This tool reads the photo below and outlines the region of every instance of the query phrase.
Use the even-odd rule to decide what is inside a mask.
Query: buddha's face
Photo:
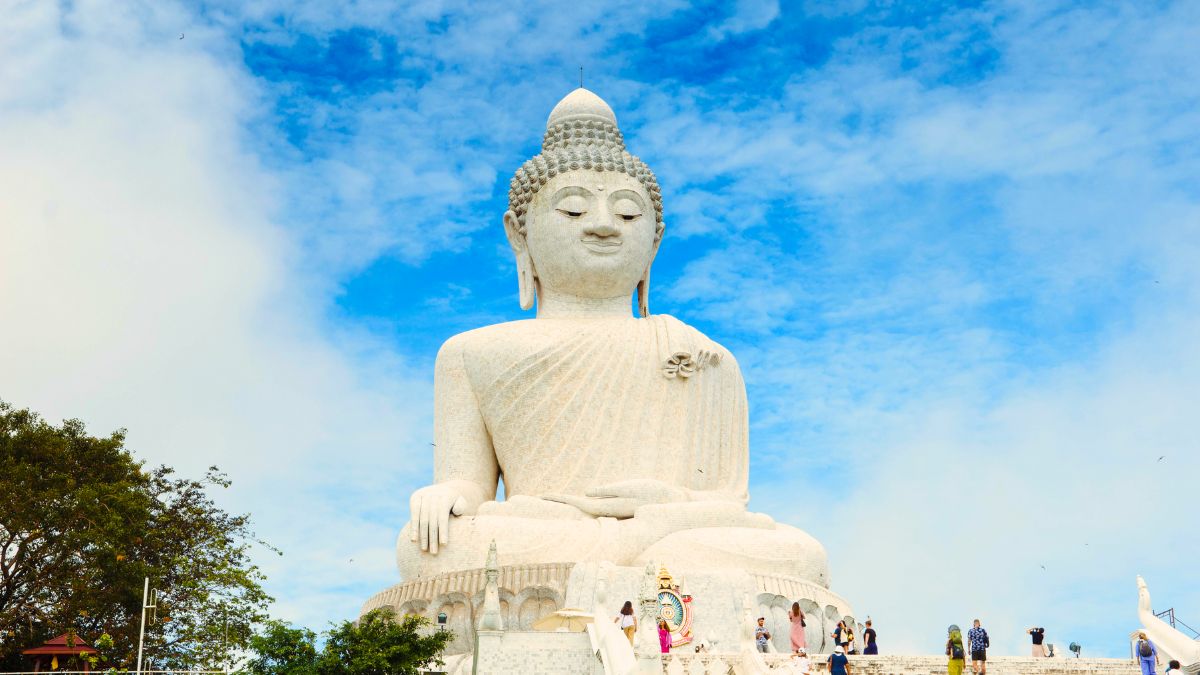
[[[631,294],[650,264],[656,251],[656,229],[655,212],[648,194],[638,180],[623,173],[576,170],[554,176],[534,197],[525,216],[526,242],[541,286],[560,292],[586,298],[608,298]]]

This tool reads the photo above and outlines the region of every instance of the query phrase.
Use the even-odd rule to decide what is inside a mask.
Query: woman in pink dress
[[[669,653],[671,646],[672,640],[669,627],[665,621],[660,619],[658,623],[658,630],[660,642],[660,649],[663,654]]]
[[[802,649],[806,648],[805,621],[804,615],[798,603],[794,602],[788,614],[788,617],[791,623],[790,638],[793,653],[797,653]]]

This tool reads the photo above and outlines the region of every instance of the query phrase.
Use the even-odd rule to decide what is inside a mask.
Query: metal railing
[[[1190,626],[1175,616],[1174,608],[1170,608],[1165,611],[1156,613],[1157,617],[1169,623],[1174,628],[1183,632],[1180,628],[1181,626],[1188,632],[1190,632],[1193,639],[1200,639],[1200,632]]]

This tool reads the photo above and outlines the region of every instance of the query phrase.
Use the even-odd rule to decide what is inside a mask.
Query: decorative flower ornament
[[[663,369],[664,375],[669,378],[688,378],[695,372],[696,366],[690,353],[686,352],[677,352],[667,359]]]
[[[663,368],[663,375],[670,379],[678,378],[683,379],[689,378],[699,370],[709,365],[717,365],[720,361],[720,354],[703,350],[694,358],[690,352],[683,351],[675,352],[665,362]]]

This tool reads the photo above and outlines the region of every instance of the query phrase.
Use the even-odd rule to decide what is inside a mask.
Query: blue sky
[[[1023,628],[1045,624],[1053,642],[1081,641],[1088,653],[1119,655],[1135,622],[1133,574],[1145,574],[1159,607],[1200,618],[1200,595],[1188,574],[1200,548],[1186,505],[1200,467],[1194,410],[1200,401],[1200,9],[1193,3],[638,3],[256,2],[19,2],[0,9],[0,270],[6,331],[0,339],[0,397],[57,418],[82,417],[97,433],[125,426],[138,456],[195,470],[216,462],[236,481],[225,503],[253,513],[261,534],[287,554],[264,559],[281,616],[316,627],[354,613],[362,599],[395,580],[391,543],[406,517],[408,492],[429,480],[431,364],[439,343],[463,329],[519,318],[514,267],[500,228],[510,174],[537,150],[549,109],[584,77],[615,109],[630,148],[654,169],[664,190],[666,235],[653,275],[652,311],[678,316],[734,350],[745,372],[752,413],[752,507],[810,531],[830,549],[835,588],[875,621],[886,651],[936,651],[945,626],[982,616],[1003,652],[1023,653]]]

